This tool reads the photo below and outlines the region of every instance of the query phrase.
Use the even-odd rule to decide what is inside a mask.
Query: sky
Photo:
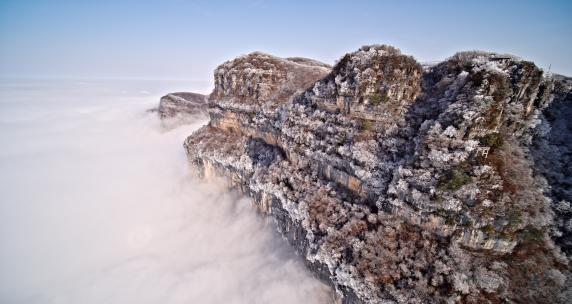
[[[231,1],[149,0],[130,1],[0,0],[0,77],[80,77],[211,80],[214,67],[226,60],[254,51],[261,51],[281,56],[302,56],[317,59],[332,64],[344,54],[367,44],[391,44],[422,62],[443,60],[458,51],[475,49],[515,54],[553,72],[572,76],[572,1],[490,1],[486,0],[472,1],[299,1],[295,0],[279,1],[245,0]]]

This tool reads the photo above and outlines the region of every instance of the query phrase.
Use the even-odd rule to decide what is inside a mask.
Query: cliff
[[[157,111],[161,119],[176,118],[184,118],[190,116],[207,116],[207,96],[202,94],[185,92],[179,92],[175,93],[171,93],[161,97]]]
[[[333,285],[345,303],[388,303],[567,302],[571,285],[569,262],[572,224],[571,218],[570,165],[571,107],[570,82],[567,78],[547,76],[532,63],[515,57],[482,52],[462,52],[435,66],[424,67],[392,46],[366,46],[342,57],[334,67],[304,58],[280,58],[260,53],[253,53],[224,63],[215,70],[215,88],[208,100],[209,123],[187,138],[184,144],[189,160],[201,176],[218,175],[226,177],[231,186],[252,197],[260,211],[273,217],[282,233],[320,277]]]

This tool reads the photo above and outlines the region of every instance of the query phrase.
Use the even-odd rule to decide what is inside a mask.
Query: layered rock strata
[[[207,106],[208,96],[202,94],[186,92],[179,92],[175,93],[171,93],[161,97],[157,111],[161,119],[186,118],[190,116],[207,116]]]

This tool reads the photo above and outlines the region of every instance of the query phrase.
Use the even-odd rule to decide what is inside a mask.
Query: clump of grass
[[[470,218],[465,218],[465,219],[461,221],[460,225],[463,227],[469,228],[473,227],[474,223],[473,222]]]
[[[377,106],[382,103],[386,103],[389,101],[389,97],[386,95],[382,95],[378,93],[377,93],[370,96],[369,97],[369,101],[371,105],[376,106]]]
[[[522,223],[522,215],[520,211],[514,210],[508,213],[508,227],[511,228],[515,228]]]
[[[523,230],[522,235],[523,239],[527,241],[534,242],[541,242],[544,238],[544,234],[542,230],[529,226],[528,226]]]
[[[486,233],[490,235],[492,235],[496,233],[496,229],[491,225],[484,226],[482,230]]]
[[[480,139],[480,143],[489,147],[497,149],[502,147],[504,144],[504,140],[501,134],[497,132],[498,133],[494,133],[488,134]]]
[[[492,93],[493,99],[494,100],[498,102],[499,102],[505,99],[510,93],[509,89],[504,87],[502,87],[497,89]]]
[[[459,190],[462,186],[467,184],[471,182],[472,180],[470,176],[462,170],[457,168],[452,170],[442,177],[439,183],[438,187],[444,190],[455,191]]]
[[[456,220],[454,216],[450,215],[449,215],[445,218],[445,222],[446,224],[451,226],[456,224]]]
[[[479,71],[469,76],[469,80],[472,81],[475,87],[480,87],[482,84],[485,78],[484,72],[483,71]]]
[[[364,131],[368,131],[372,129],[373,123],[369,120],[363,119],[361,124],[362,128]]]

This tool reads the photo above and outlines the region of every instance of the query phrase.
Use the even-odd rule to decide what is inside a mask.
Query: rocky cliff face
[[[191,162],[202,176],[217,175],[226,177],[232,186],[251,196],[260,210],[276,219],[280,230],[319,276],[332,284],[346,303],[566,302],[571,285],[568,255],[571,249],[570,166],[570,81],[545,76],[534,64],[514,57],[480,52],[460,53],[437,65],[425,68],[392,46],[366,46],[345,56],[332,68],[308,59],[296,58],[283,59],[256,52],[225,63],[215,70],[215,88],[209,99],[210,123],[187,138],[184,145]]]
[[[287,101],[289,97],[298,91],[302,92],[309,86],[322,77],[330,70],[328,66],[312,60],[300,58],[283,59],[259,52],[255,52],[224,63],[215,69],[215,87],[210,97],[210,101],[221,101],[234,102],[234,107],[257,106],[264,104],[278,105]]]
[[[207,116],[207,96],[202,94],[185,92],[178,92],[176,93],[171,93],[161,97],[157,111],[161,119],[178,118],[185,118],[189,116]]]

